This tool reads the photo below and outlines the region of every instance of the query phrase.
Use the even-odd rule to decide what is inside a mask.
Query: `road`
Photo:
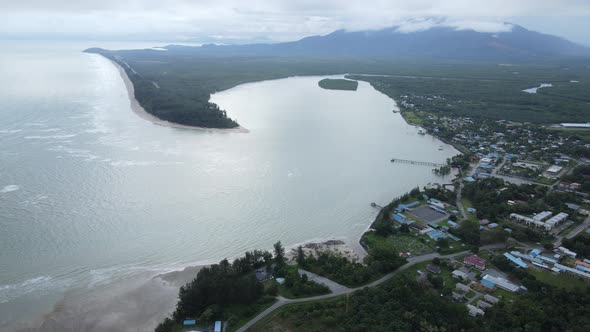
[[[462,216],[463,221],[468,219],[464,206],[463,206],[461,201],[462,197],[462,192],[464,185],[463,181],[461,179],[459,182],[459,186],[456,197],[456,204]]]
[[[342,287],[337,291],[330,294],[298,299],[287,299],[279,296],[277,302],[252,319],[236,331],[240,332],[244,332],[266,316],[282,306],[289,304],[301,303],[327,299],[351,293],[361,289],[375,287],[380,285],[389,280],[396,275],[408,268],[419,263],[431,260],[437,257],[442,258],[452,258],[469,253],[469,251],[463,251],[458,253],[442,256],[437,253],[433,253],[410,258],[407,263],[396,270],[373,282],[363,286],[351,289],[333,282],[334,281],[329,281],[338,286]],[[483,250],[505,248],[505,244],[494,244],[479,248]],[[303,270],[298,270],[301,272],[311,275],[311,273]],[[330,280],[325,278],[319,277],[325,280]]]
[[[570,239],[576,236],[585,229],[589,227],[590,225],[590,216],[586,218],[584,222],[577,227],[568,234],[565,237],[568,239]]]

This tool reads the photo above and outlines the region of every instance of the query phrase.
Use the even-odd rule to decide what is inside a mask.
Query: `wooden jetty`
[[[427,166],[435,167],[439,167],[446,166],[446,164],[429,162],[419,161],[402,159],[396,158],[392,158],[391,161],[393,163],[400,163],[411,164]]]

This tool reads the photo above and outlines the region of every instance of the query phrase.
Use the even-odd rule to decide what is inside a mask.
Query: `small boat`
[[[394,109],[394,110],[391,111],[394,113],[399,113],[399,111]]]
[[[419,133],[417,134],[422,135],[426,135],[426,133],[422,130],[421,130],[417,132]]]

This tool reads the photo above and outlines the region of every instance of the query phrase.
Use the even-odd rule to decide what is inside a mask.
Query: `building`
[[[457,288],[455,289],[462,291],[466,293],[470,291],[471,290],[470,287],[461,283],[457,283],[455,287]]]
[[[221,332],[221,321],[215,321],[214,326],[214,332]]]
[[[544,221],[553,215],[551,211],[544,211],[539,213],[533,216],[533,220],[540,221]]]
[[[453,300],[458,302],[463,301],[464,297],[463,295],[455,292],[452,292],[452,294]]]
[[[578,183],[561,182],[558,184],[558,188],[562,190],[564,190],[577,191],[580,187],[581,185]]]
[[[562,166],[552,165],[545,171],[549,174],[554,176],[558,174],[562,171],[563,167]]]
[[[431,272],[436,274],[440,273],[441,270],[440,266],[432,264],[430,264],[427,266],[427,270]]]
[[[590,128],[590,123],[561,123],[560,126],[566,128]]]
[[[468,275],[466,273],[459,270],[454,270],[452,273],[452,277],[456,279],[468,280]]]
[[[270,278],[272,275],[266,271],[266,268],[261,268],[256,270],[255,274],[258,281],[262,282]]]
[[[489,295],[484,295],[484,300],[489,303],[493,304],[497,304],[499,301],[499,299],[493,296]]]
[[[581,276],[585,278],[589,278],[590,280],[590,273],[586,272],[576,269],[572,268],[559,264],[555,264],[554,267],[555,268],[559,269],[560,271],[564,271],[572,273],[576,275]]]
[[[482,226],[488,225],[491,222],[487,219],[483,219],[479,221],[479,224]]]
[[[486,266],[486,261],[483,259],[476,255],[472,255],[464,258],[463,263],[470,266],[473,266],[480,270],[485,270]]]
[[[570,256],[574,258],[576,258],[577,255],[578,254],[562,246],[561,246],[556,249],[565,255]]]
[[[474,317],[478,316],[482,316],[486,313],[484,311],[480,309],[475,307],[475,306],[468,304],[467,307],[470,315]]]
[[[493,290],[495,287],[495,283],[492,282],[488,280],[484,279],[483,278],[480,282],[481,285],[491,290]]]
[[[513,254],[509,253],[504,253],[504,256],[518,267],[523,268],[528,268],[528,265],[520,258],[515,257]]]
[[[520,287],[503,278],[496,277],[489,275],[485,275],[482,280],[487,280],[493,283],[497,286],[508,291],[513,292],[517,292],[520,288]]]
[[[480,300],[479,300],[476,305],[477,307],[483,310],[488,309],[486,308],[491,308],[493,305],[484,301]]]

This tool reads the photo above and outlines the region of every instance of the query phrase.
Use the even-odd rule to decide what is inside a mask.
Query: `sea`
[[[156,273],[236,257],[247,250],[268,249],[279,239],[287,248],[309,241],[341,239],[354,248],[378,212],[370,203],[384,204],[415,187],[448,182],[448,178],[433,175],[432,167],[389,162],[395,158],[441,163],[459,152],[430,135],[419,135],[419,128],[407,124],[397,112],[396,102],[362,81],[356,91],[324,90],[317,85],[321,77],[296,77],[245,84],[215,94],[210,98],[250,132],[234,132],[178,129],[155,125],[137,116],[131,109],[128,93],[118,68],[100,55],[81,53],[85,48],[95,46],[113,49],[135,49],[162,46],[166,43],[51,42],[47,41],[1,41],[0,46],[0,329],[35,319],[52,310],[68,290],[103,287],[120,279],[152,271]]]

